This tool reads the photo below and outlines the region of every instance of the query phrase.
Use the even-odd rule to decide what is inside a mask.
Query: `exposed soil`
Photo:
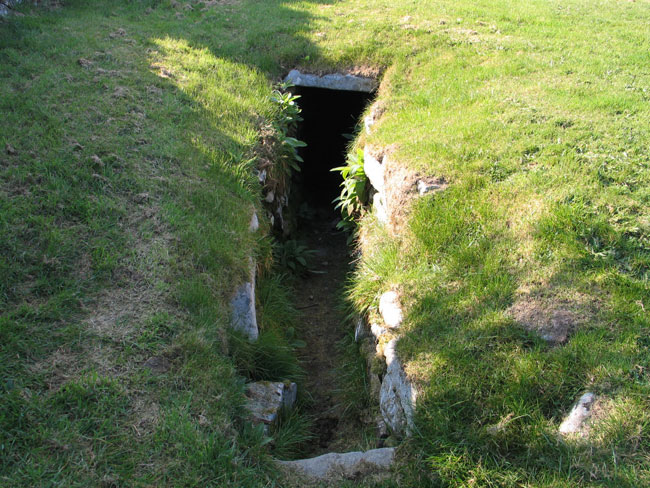
[[[344,317],[339,305],[342,290],[351,260],[345,234],[336,229],[335,215],[331,211],[321,210],[316,219],[302,226],[300,234],[302,239],[315,253],[312,262],[312,270],[306,277],[302,278],[296,291],[296,304],[303,314],[303,335],[306,345],[301,355],[301,360],[307,374],[306,389],[314,401],[308,413],[315,418],[315,433],[316,437],[311,455],[315,455],[334,450],[341,451],[355,442],[350,419],[344,419],[340,399],[337,394],[341,386],[337,380],[337,369],[341,360],[336,346],[345,334],[342,324]]]

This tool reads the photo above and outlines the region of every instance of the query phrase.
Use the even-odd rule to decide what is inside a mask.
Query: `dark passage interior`
[[[341,369],[344,362],[337,345],[345,335],[344,316],[340,306],[343,290],[351,259],[346,234],[335,226],[340,215],[333,201],[340,192],[341,174],[330,169],[345,164],[347,148],[371,94],[366,93],[313,88],[295,87],[294,92],[302,97],[298,100],[304,121],[300,125],[297,137],[308,144],[300,153],[304,161],[292,189],[302,209],[298,214],[297,238],[313,252],[308,273],[301,277],[295,292],[296,307],[302,312],[303,334],[306,345],[300,352],[301,362],[306,372],[305,387],[310,400],[307,413],[314,421],[314,440],[310,445],[310,454],[315,455],[330,451],[343,452],[362,447],[364,436],[359,421],[349,412],[345,414]]]
[[[333,207],[332,201],[339,195],[341,178],[339,173],[329,171],[334,167],[342,166],[345,162],[347,145],[350,141],[350,135],[354,133],[364,109],[372,97],[369,93],[306,87],[294,87],[293,91],[302,97],[298,100],[304,121],[300,124],[298,138],[308,144],[300,153],[304,161],[301,168],[300,185],[303,191],[303,200],[311,206],[320,209]]]

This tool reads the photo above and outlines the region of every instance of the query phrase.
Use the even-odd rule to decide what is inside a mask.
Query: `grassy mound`
[[[361,222],[364,238],[376,247],[360,263],[351,294],[360,310],[371,308],[384,290],[398,288],[408,309],[399,351],[422,390],[415,438],[402,448],[404,483],[440,486],[640,486],[648,484],[648,349],[650,136],[648,3],[642,2],[475,2],[367,0],[332,2],[274,0],[213,2],[69,0],[17,7],[22,14],[0,22],[0,434],[0,485],[118,486],[159,485],[263,486],[274,483],[263,436],[241,422],[242,382],[236,371],[259,370],[245,350],[237,366],[227,354],[227,301],[233,285],[245,276],[248,255],[266,247],[247,231],[250,215],[261,195],[252,171],[260,130],[274,115],[270,91],[275,78],[294,66],[384,74],[378,98],[384,115],[360,142],[393,149],[393,157],[408,169],[447,180],[446,191],[417,200],[402,234],[393,237],[367,217]],[[587,389],[602,398],[589,441],[559,439],[556,428],[574,401]],[[566,339],[549,345],[538,332],[550,323],[566,329]]]

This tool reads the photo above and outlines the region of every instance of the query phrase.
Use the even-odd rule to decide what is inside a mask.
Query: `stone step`
[[[260,382],[249,383],[246,387],[245,394],[247,398],[245,406],[249,413],[252,421],[257,424],[265,424],[265,430],[277,420],[282,408],[291,409],[296,402],[297,394],[297,387],[296,383],[288,382],[281,382],[259,381]]]
[[[363,452],[359,451],[344,453],[329,453],[313,458],[290,461],[276,461],[280,467],[302,478],[313,481],[323,481],[334,482],[346,479],[353,479],[368,478],[381,479],[387,477],[394,460],[395,448],[380,448]]]

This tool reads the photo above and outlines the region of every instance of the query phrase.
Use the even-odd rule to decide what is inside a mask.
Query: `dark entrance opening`
[[[372,97],[370,93],[307,87],[295,87],[291,90],[302,97],[298,99],[303,119],[296,136],[308,145],[299,152],[304,161],[292,187],[292,197],[299,206],[297,238],[313,252],[308,273],[301,277],[295,292],[296,307],[303,311],[301,321],[303,325],[301,336],[307,345],[300,352],[301,363],[306,371],[305,386],[311,400],[306,408],[308,414],[313,420],[313,440],[307,450],[311,456],[330,451],[343,452],[363,446],[359,418],[347,411],[344,390],[347,386],[342,374],[343,366],[349,359],[343,357],[339,345],[346,334],[346,317],[340,306],[347,275],[352,260],[346,234],[335,226],[340,215],[333,201],[340,194],[341,174],[330,170],[345,164],[348,147],[357,130],[362,113]]]
[[[301,166],[300,184],[303,200],[312,207],[321,210],[333,208],[332,202],[340,192],[341,177],[339,173],[330,171],[334,167],[342,166],[345,162],[347,146],[356,130],[361,114],[372,97],[370,93],[307,87],[294,87],[294,92],[302,97],[298,100],[304,121],[300,124],[298,138],[308,144],[300,153],[305,162]]]

